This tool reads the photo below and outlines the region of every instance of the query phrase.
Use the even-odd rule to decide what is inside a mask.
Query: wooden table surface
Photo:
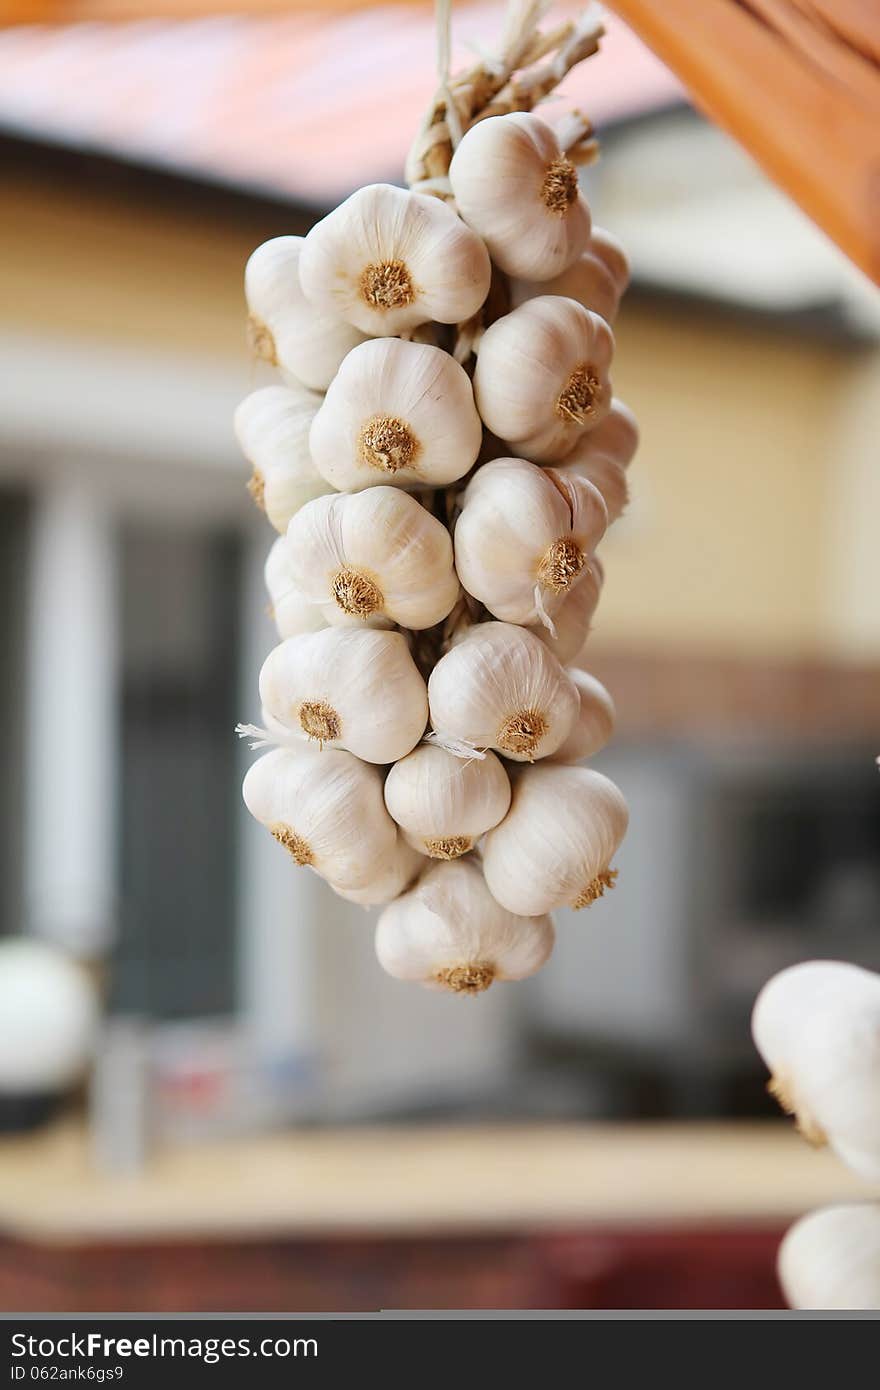
[[[674,1124],[314,1129],[158,1152],[141,1175],[109,1176],[92,1169],[85,1132],[68,1124],[38,1136],[0,1141],[0,1233],[18,1239],[58,1242],[270,1235],[274,1237],[364,1233],[401,1234],[546,1230],[554,1227],[780,1221],[825,1203],[869,1196],[873,1190],[850,1175],[831,1154],[810,1149],[786,1124]]]

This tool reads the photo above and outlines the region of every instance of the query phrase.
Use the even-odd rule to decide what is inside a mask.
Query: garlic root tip
[[[330,706],[323,701],[304,701],[299,707],[299,721],[302,728],[309,738],[316,739],[321,747],[326,742],[340,739],[342,724],[339,714]]]
[[[265,513],[265,479],[262,473],[256,468],[254,468],[251,477],[246,485],[248,493],[257,507]]]
[[[275,840],[287,850],[299,866],[310,866],[313,862],[313,853],[307,842],[288,826],[282,823],[277,823],[269,826],[270,832]]]
[[[571,374],[556,401],[555,411],[562,419],[578,425],[584,424],[595,410],[596,399],[601,389],[601,383],[593,368],[586,364],[579,364]]]
[[[450,836],[446,837],[428,838],[423,841],[426,854],[431,858],[443,860],[453,860],[459,858],[470,851],[473,847],[473,838],[465,836]]]
[[[361,460],[367,466],[392,475],[401,469],[412,465],[418,451],[418,442],[405,421],[397,417],[377,416],[366,422],[360,432],[358,440],[358,453]]]
[[[361,297],[371,307],[380,311],[405,307],[413,303],[416,297],[415,291],[409,271],[405,263],[399,259],[367,264],[360,277],[359,286]]]
[[[793,1118],[798,1133],[811,1145],[816,1148],[826,1147],[828,1141],[827,1136],[822,1129],[803,1108],[798,1106],[787,1080],[774,1074],[767,1083],[767,1090],[785,1114]]]
[[[347,614],[361,618],[368,617],[382,608],[384,601],[384,596],[376,584],[366,576],[350,569],[342,569],[334,576],[331,587],[333,596],[338,606]]]
[[[553,542],[542,557],[537,573],[538,582],[558,594],[566,593],[580,574],[586,562],[586,556],[573,539],[562,537]]]
[[[495,968],[491,964],[478,962],[470,964],[444,968],[436,972],[435,977],[436,983],[454,993],[472,995],[483,992],[491,985],[495,977]]]
[[[250,351],[258,358],[274,366],[278,366],[277,351],[273,334],[266,324],[255,315],[251,314],[248,318],[247,325],[247,341]]]
[[[589,906],[603,896],[606,891],[614,888],[618,875],[618,870],[604,870],[589,882],[574,901],[571,906],[576,910]]]
[[[505,720],[499,729],[497,744],[499,748],[509,753],[529,756],[533,755],[541,739],[548,729],[548,723],[543,713],[532,708],[514,713]]]
[[[563,216],[578,196],[578,176],[576,167],[567,157],[561,156],[549,163],[541,188],[541,200],[551,213]]]

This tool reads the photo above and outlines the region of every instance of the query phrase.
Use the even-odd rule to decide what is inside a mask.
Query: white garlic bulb
[[[553,129],[532,112],[514,112],[484,119],[468,129],[455,151],[448,174],[460,215],[481,236],[497,266],[508,275],[540,281],[560,274],[583,252],[591,232],[590,210],[579,188],[577,168],[563,153]]]
[[[470,851],[478,839],[501,820],[508,810],[511,794],[509,780],[501,762],[490,752],[482,758],[464,759],[439,746],[426,743],[416,748],[390,769],[385,782],[385,806],[411,844],[423,854],[435,859],[455,859]]]
[[[454,533],[455,565],[463,587],[496,617],[509,623],[530,624],[552,615],[589,567],[589,559],[607,528],[607,509],[599,492],[588,480],[564,476],[516,458],[501,458],[480,466],[466,489]]]
[[[516,980],[532,975],[547,961],[555,941],[550,917],[525,918],[506,911],[491,897],[478,867],[468,859],[438,864],[426,870],[414,888],[387,907],[380,918],[376,933],[376,952],[381,966],[392,976],[461,994],[474,994],[484,991],[496,980]]]
[[[622,794],[611,780],[591,769],[556,763],[524,769],[514,778],[512,803],[506,819],[487,836],[483,848],[484,874],[491,893],[508,909],[531,916],[565,906],[577,909],[591,904],[613,885],[617,873],[609,868],[628,825],[628,810]]]
[[[478,749],[492,749],[515,761],[531,761],[548,756],[560,747],[574,725],[580,703],[575,685],[552,654],[531,631],[499,621],[476,624],[465,637],[439,660],[429,678],[428,687],[431,724],[441,742]]]
[[[357,490],[384,482],[404,487],[446,486],[469,471],[477,457],[482,441],[482,427],[467,374],[450,354],[430,345],[383,338],[366,342],[348,354],[314,418],[310,439],[311,456],[323,477],[339,490]]]
[[[567,672],[577,688],[580,702],[579,713],[571,732],[565,741],[553,756],[553,762],[575,762],[592,757],[607,744],[613,733],[615,718],[614,703],[608,691],[600,681],[585,671],[578,668],[569,668]]]
[[[614,398],[605,419],[593,430],[581,437],[562,462],[555,467],[563,477],[577,477],[592,482],[602,495],[607,507],[609,525],[621,515],[628,504],[629,494],[626,470],[638,446],[639,436],[638,426],[633,414],[623,402]]]
[[[384,905],[393,901],[410,886],[427,863],[427,859],[410,846],[402,835],[398,835],[397,841],[391,852],[375,867],[374,873],[367,885],[357,889],[345,889],[331,884],[335,893],[348,901],[365,908]]]
[[[569,298],[543,295],[527,301],[489,326],[481,339],[474,378],[475,399],[485,425],[501,439],[516,447],[516,452],[536,463],[560,461],[582,435],[597,426],[608,412],[612,396],[608,373],[614,347],[613,335],[605,320]]]
[[[284,537],[279,536],[273,543],[265,564],[264,575],[266,587],[270,601],[270,611],[280,637],[287,638],[305,632],[317,631],[327,625],[319,607],[308,600],[297,587],[290,562],[290,554]]]
[[[238,406],[234,418],[234,428],[241,450],[253,471],[249,489],[256,504],[264,510],[268,520],[277,531],[284,532],[290,519],[305,503],[332,490],[313,464],[309,448],[309,432],[322,398],[303,387],[269,386],[253,392]]]
[[[604,578],[604,570],[598,555],[593,555],[587,572],[564,598],[560,607],[553,614],[553,629],[548,628],[545,623],[535,624],[529,628],[553,653],[563,666],[568,666],[578,658],[588,638],[592,618],[598,605]]]
[[[281,725],[324,746],[345,748],[369,763],[387,764],[405,756],[418,743],[426,727],[428,710],[425,683],[412,658],[405,638],[399,632],[334,627],[289,638],[269,654],[260,673],[259,689],[264,711]]]
[[[305,298],[300,284],[299,265],[304,238],[283,235],[264,243],[253,252],[246,266],[245,289],[249,312],[249,334],[251,343],[258,356],[288,373],[305,386],[317,391],[326,389],[347,352],[363,340],[365,335],[331,311],[318,309]]]
[[[361,188],[310,230],[300,257],[300,279],[305,296],[324,313],[338,315],[364,332],[376,336],[404,335],[425,322],[461,323],[475,314],[488,294],[491,270],[488,252],[480,239],[441,200],[382,183]]]
[[[606,507],[607,522],[609,526],[623,514],[629,501],[629,490],[625,469],[614,460],[600,455],[588,454],[583,458],[574,458],[580,447],[576,445],[574,451],[560,464],[556,465],[555,470],[559,477],[572,483],[589,483],[600,495]]]
[[[809,1213],[794,1224],[784,1237],[778,1255],[778,1274],[786,1299],[791,1308],[806,1310],[880,1310],[880,1205],[871,1203],[829,1206]]]
[[[315,499],[300,510],[290,523],[285,541],[291,571],[299,591],[318,608],[326,624],[388,627],[397,623],[418,631],[441,621],[452,610],[460,591],[453,565],[451,540],[447,528],[407,493],[394,487],[379,486],[354,494],[336,494]]]
[[[628,260],[619,242],[607,232],[594,228],[586,249],[564,272],[547,281],[533,280],[512,280],[510,288],[512,307],[516,307],[527,300],[543,294],[566,296],[575,300],[612,324],[617,316],[620,300],[627,286],[629,278]]]
[[[785,969],[771,979],[759,993],[752,1015],[752,1031],[755,1044],[772,1075],[769,1088],[785,1111],[793,1115],[803,1135],[816,1144],[828,1143],[837,1155],[858,1174],[876,1181],[880,1175],[880,976],[856,966],[836,961],[810,961]]]
[[[296,864],[311,867],[333,885],[348,889],[364,888],[373,880],[377,866],[391,853],[397,841],[397,828],[385,809],[380,771],[341,749],[314,750],[304,745],[302,750],[276,749],[260,757],[249,769],[243,782],[243,797],[248,810],[289,853]]]

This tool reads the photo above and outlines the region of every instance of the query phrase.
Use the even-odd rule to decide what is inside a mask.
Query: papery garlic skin
[[[357,889],[344,889],[332,884],[333,891],[340,897],[359,906],[366,908],[385,905],[393,901],[412,884],[422,870],[426,867],[428,860],[409,845],[403,835],[398,835],[398,839],[390,854],[377,865],[373,876],[365,887]]]
[[[792,966],[773,977],[759,993],[752,1015],[752,1033],[756,1046],[771,1073],[769,1088],[785,1111],[793,1115],[803,1135],[815,1144],[827,1143],[844,1162],[862,1177],[880,1181],[880,976],[851,964],[832,961],[811,961]]]
[[[456,569],[463,587],[499,620],[520,624],[536,623],[555,612],[589,568],[590,558],[607,527],[607,509],[599,491],[588,481],[578,477],[566,478],[520,459],[504,458],[484,464],[475,474],[464,493],[454,535]]]
[[[424,873],[414,888],[387,907],[380,918],[376,933],[376,954],[383,969],[392,976],[460,994],[481,993],[496,980],[518,980],[534,974],[547,961],[554,944],[553,925],[548,917],[525,918],[505,911],[490,895],[479,869],[470,859],[436,864]]]
[[[323,477],[338,490],[358,490],[379,484],[409,487],[445,486],[459,479],[473,467],[482,443],[482,425],[474,403],[472,386],[466,373],[450,354],[432,346],[383,337],[363,344],[348,354],[314,418],[310,438],[311,457]]]
[[[508,275],[535,280],[547,280],[563,272],[586,247],[591,231],[590,210],[580,190],[576,166],[563,154],[553,129],[532,112],[516,112],[483,119],[465,133],[451,161],[449,176],[459,213],[484,241],[495,264]]]
[[[310,867],[335,886],[358,890],[370,884],[380,863],[391,853],[397,841],[397,828],[384,807],[381,773],[345,750],[329,748],[322,751],[303,745],[302,750],[276,749],[260,757],[249,769],[243,782],[243,798],[250,813],[267,828],[298,865]]]
[[[569,736],[553,756],[552,761],[572,763],[595,756],[608,742],[613,734],[615,719],[615,707],[611,696],[603,684],[589,673],[578,668],[568,668],[567,672],[578,690],[580,704],[579,713]]]
[[[564,666],[569,667],[581,654],[589,635],[591,621],[598,605],[604,578],[604,570],[598,555],[592,555],[587,572],[564,598],[561,605],[554,611],[552,632],[543,622],[531,624],[528,629],[542,641]]]
[[[823,1208],[800,1218],[786,1234],[779,1249],[777,1268],[785,1299],[790,1308],[837,1310],[880,1309],[880,1205],[874,1202],[854,1203]]]
[[[250,313],[249,328],[251,343],[257,355],[313,390],[326,390],[347,352],[364,340],[364,334],[331,311],[317,309],[303,294],[300,282],[299,267],[304,238],[283,235],[264,243],[253,252],[247,264],[245,274],[245,292]]]
[[[316,499],[301,509],[291,521],[285,540],[291,573],[300,592],[318,608],[325,623],[333,625],[387,627],[397,624],[419,631],[446,618],[459,596],[459,583],[453,567],[452,544],[448,529],[408,494],[394,487],[378,486],[353,494],[335,494]]]
[[[387,764],[405,756],[420,740],[427,722],[428,711],[426,685],[414,662],[405,639],[399,632],[332,627],[288,639],[269,654],[260,673],[259,690],[264,710],[285,728],[322,746],[344,748],[369,763]]]
[[[511,306],[515,307],[538,295],[558,295],[568,297],[575,300],[613,325],[617,315],[621,298],[628,284],[629,268],[625,252],[619,242],[608,233],[594,227],[587,249],[561,274],[548,281],[528,280],[512,280],[510,286]]]
[[[639,441],[638,424],[631,410],[620,399],[614,398],[608,413],[599,425],[579,440],[561,463],[555,469],[562,477],[577,477],[592,482],[602,495],[607,507],[609,526],[621,516],[630,500],[626,470],[636,451]]]
[[[483,242],[441,200],[382,183],[361,188],[311,229],[302,250],[299,269],[304,295],[322,312],[340,317],[368,335],[385,336],[404,334],[429,321],[451,324],[465,321],[477,312],[488,294],[491,272],[489,257]]]
[[[579,710],[579,698],[573,682],[550,651],[528,630],[505,623],[488,622],[475,625],[435,666],[429,678],[428,687],[431,724],[439,739],[479,749],[492,749],[517,762],[534,761],[558,750],[572,729]]]
[[[239,404],[234,417],[234,429],[240,448],[253,470],[249,490],[256,504],[262,508],[272,526],[280,533],[284,532],[292,516],[307,502],[333,489],[314,466],[309,449],[309,433],[322,398],[303,387],[268,386],[252,393]]]
[[[265,582],[270,601],[270,612],[280,637],[289,638],[304,632],[318,631],[327,625],[318,605],[309,601],[297,587],[291,565],[289,551],[284,537],[279,536],[272,545],[265,564],[264,573]]]
[[[608,374],[614,348],[614,337],[606,321],[569,298],[543,295],[529,300],[487,328],[480,342],[474,378],[475,399],[484,424],[519,455],[536,463],[561,461],[583,435],[599,425],[611,406],[612,392]]]
[[[554,469],[560,478],[573,483],[588,483],[599,493],[605,506],[608,526],[620,518],[629,503],[629,488],[625,469],[612,459],[597,455],[588,454],[583,459],[575,459],[570,455]],[[578,453],[580,447],[576,445],[573,454]]]
[[[410,843],[423,854],[434,859],[455,859],[469,852],[482,835],[501,821],[509,808],[511,793],[509,780],[500,760],[489,752],[481,759],[463,759],[441,747],[423,743],[390,769],[385,782],[385,801],[387,809]]]
[[[525,769],[514,779],[512,805],[505,820],[487,835],[483,848],[484,873],[489,890],[505,908],[527,915],[538,915],[564,906],[578,908],[590,905],[612,886],[616,875],[609,866],[626,832],[629,814],[622,793],[608,778],[591,769],[552,762]]]

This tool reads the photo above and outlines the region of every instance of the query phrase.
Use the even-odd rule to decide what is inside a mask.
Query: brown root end
[[[265,479],[262,473],[258,469],[254,468],[252,475],[247,484],[247,490],[256,506],[261,510],[265,512]]]
[[[384,599],[381,590],[369,577],[350,569],[342,569],[334,577],[331,587],[333,597],[338,606],[347,614],[364,619],[383,608]]]
[[[367,265],[360,276],[359,287],[362,299],[372,308],[382,311],[409,306],[414,302],[416,296],[409,270],[403,261],[396,259]]]
[[[601,382],[594,369],[587,364],[579,364],[571,374],[556,401],[555,409],[558,416],[571,423],[584,424],[595,411],[597,399],[601,389]]]
[[[268,827],[274,839],[288,851],[298,865],[307,866],[313,864],[313,856],[311,848],[306,841],[288,826],[282,823],[276,823]]]
[[[434,979],[437,984],[457,994],[475,995],[488,989],[495,978],[495,968],[491,964],[480,962],[444,968],[436,972]]]
[[[377,416],[366,422],[361,430],[357,443],[358,455],[362,463],[369,467],[391,474],[412,465],[419,450],[419,444],[404,420],[397,417]]]
[[[510,753],[529,756],[533,755],[541,739],[547,731],[549,726],[545,717],[539,710],[527,709],[511,715],[501,726],[496,742],[498,748]]]
[[[302,729],[309,737],[317,740],[322,747],[325,742],[339,739],[341,735],[341,720],[337,712],[325,702],[317,701],[304,701],[299,708],[299,719]]]
[[[548,166],[541,188],[541,199],[548,211],[561,216],[566,213],[578,196],[578,176],[576,167],[564,156],[560,156]]]
[[[572,907],[576,910],[589,906],[603,896],[606,891],[614,888],[618,875],[618,870],[604,870],[589,882],[572,903]]]
[[[469,852],[473,847],[473,838],[465,836],[450,836],[448,837],[428,838],[423,841],[425,853],[432,858],[444,860],[454,860]]]
[[[278,366],[277,352],[273,334],[266,324],[252,313],[247,320],[247,342],[250,350],[258,358],[274,366]]]
[[[775,1075],[767,1082],[767,1091],[776,1100],[783,1112],[793,1118],[797,1130],[804,1139],[814,1147],[819,1148],[827,1145],[827,1135],[805,1110],[799,1108],[785,1079]]]
[[[553,542],[542,557],[537,573],[538,582],[558,594],[566,593],[580,574],[586,562],[586,555],[571,538],[560,538]]]

